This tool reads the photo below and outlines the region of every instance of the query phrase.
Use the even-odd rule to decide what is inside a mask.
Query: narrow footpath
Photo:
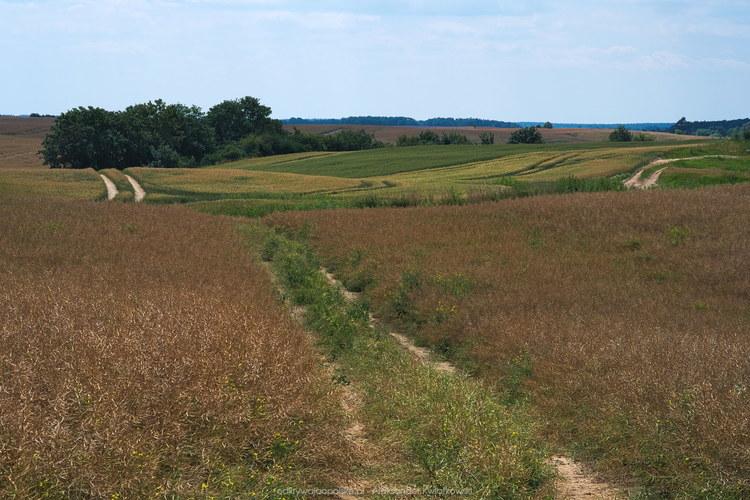
[[[598,480],[588,472],[585,466],[569,457],[556,455],[550,457],[549,462],[556,470],[559,478],[556,483],[557,498],[573,500],[615,500],[628,497],[626,492],[610,484]],[[417,346],[407,336],[389,330],[389,334],[407,351],[417,360],[421,363],[432,365],[436,370],[446,373],[453,374],[458,373],[458,369],[451,362],[434,359],[429,349]],[[332,286],[339,288],[347,301],[352,302],[358,300],[360,294],[349,291],[330,273],[322,268],[321,272]],[[373,325],[377,324],[377,319],[370,315],[370,321]],[[356,497],[340,496],[341,500],[348,500]]]

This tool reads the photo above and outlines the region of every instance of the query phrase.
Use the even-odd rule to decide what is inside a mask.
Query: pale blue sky
[[[471,117],[516,121],[599,122],[673,122],[685,115],[690,120],[732,119],[750,116],[750,0],[536,0],[532,1],[424,0],[339,1],[249,0],[0,0],[0,114],[58,113],[77,106],[98,106],[113,110],[154,99],[198,105],[205,110],[220,101],[251,95],[272,107],[274,117],[339,117],[353,115],[402,115],[421,119],[438,116]]]

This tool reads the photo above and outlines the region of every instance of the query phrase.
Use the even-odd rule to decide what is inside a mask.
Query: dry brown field
[[[487,380],[510,401],[528,401],[542,424],[545,438],[579,457],[587,457],[609,474],[635,480],[659,496],[740,498],[750,492],[750,277],[750,185],[736,185],[702,189],[546,196],[459,207],[357,210],[275,214],[266,219],[270,225],[305,229],[324,262],[353,289],[364,287],[376,314]]]
[[[300,124],[298,125],[284,125],[285,129],[290,131],[296,128],[305,133],[318,134],[331,134],[343,130],[349,130],[356,131],[364,129],[367,133],[374,135],[376,139],[386,143],[395,144],[401,135],[416,136],[422,131],[431,130],[439,134],[455,132],[467,136],[472,142],[480,143],[480,133],[489,132],[495,134],[495,144],[505,144],[515,128],[467,127],[411,127],[360,125],[334,125]],[[594,129],[555,128],[551,129],[540,129],[545,142],[598,142],[607,141],[612,129]],[[660,141],[706,139],[705,137],[686,136],[657,132],[646,132]]]
[[[183,208],[7,197],[0,199],[0,479],[0,498],[248,498],[281,487],[329,487],[348,473],[349,455],[339,401],[310,338],[280,305],[268,275],[238,239],[236,221],[197,214]]]
[[[0,168],[46,168],[43,164],[42,157],[36,153],[42,148],[41,143],[52,125],[54,118],[44,117],[36,118],[0,116]]]

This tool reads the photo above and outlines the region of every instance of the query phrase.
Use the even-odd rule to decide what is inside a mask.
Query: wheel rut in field
[[[100,175],[104,182],[106,186],[107,192],[107,200],[110,201],[114,199],[118,195],[119,191],[113,181],[108,177],[101,173]]]
[[[617,500],[627,496],[623,490],[605,482],[599,481],[587,471],[585,466],[569,457],[558,455],[554,455],[549,458],[549,464],[555,468],[558,478],[555,484],[556,498],[571,500]],[[388,330],[389,335],[393,338],[416,359],[421,363],[430,365],[438,371],[451,374],[459,373],[457,369],[450,361],[436,360],[429,349],[416,346],[411,339],[402,334]],[[353,302],[359,299],[360,294],[349,291],[327,270],[321,269],[321,273],[325,276],[330,285],[339,289],[347,301]],[[378,320],[370,314],[370,323],[374,326],[378,324]],[[341,496],[342,500],[348,500],[355,497]]]
[[[145,191],[142,187],[134,178],[129,175],[125,174],[125,176],[130,183],[133,188],[134,192],[134,202],[141,202],[146,195]]]
[[[382,455],[377,449],[376,445],[369,440],[360,416],[362,401],[358,393],[348,385],[341,384],[341,405],[347,418],[349,425],[343,433],[352,447],[359,461],[367,467],[373,466]],[[368,497],[354,494],[354,492],[371,490],[374,486],[367,479],[359,478],[353,478],[338,485],[336,489],[342,491],[330,496],[338,500],[360,500]],[[284,302],[288,308],[291,316],[298,323],[304,327],[306,311],[306,307],[294,305],[286,299]],[[337,363],[326,360],[322,360],[325,368],[333,381],[337,374]],[[266,268],[276,290],[283,294],[283,290],[276,277],[269,263],[263,263]],[[351,295],[344,295],[347,300],[353,300]]]
[[[738,158],[737,156],[721,155],[704,155],[684,158],[668,159],[661,159],[655,160],[640,169],[628,179],[622,182],[626,188],[635,189],[647,189],[655,186],[660,176],[667,167],[662,168],[654,172],[647,178],[642,178],[642,173],[647,169],[652,167],[671,163],[686,160],[693,160],[707,158],[722,158],[727,159]]]

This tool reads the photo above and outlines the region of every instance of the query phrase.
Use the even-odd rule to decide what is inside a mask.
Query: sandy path
[[[134,178],[129,175],[125,174],[125,176],[128,180],[132,186],[134,190],[134,198],[135,202],[141,202],[146,195],[145,191],[142,187]]]
[[[666,168],[659,169],[646,179],[643,179],[641,175],[644,170],[652,167],[680,161],[687,160],[693,160],[705,158],[738,158],[737,156],[721,155],[704,155],[684,158],[668,159],[661,159],[655,160],[640,169],[632,176],[623,182],[626,187],[632,189],[647,189],[653,187],[657,182],[659,177]]]
[[[113,181],[103,174],[100,175],[104,182],[106,186],[107,190],[107,199],[110,201],[114,199],[118,195],[119,191]]]
[[[627,496],[622,490],[604,482],[600,482],[587,472],[583,465],[568,457],[557,455],[549,458],[550,465],[554,466],[559,477],[555,484],[555,488],[561,499],[577,500],[581,499],[596,500],[613,500],[623,498]],[[389,331],[390,336],[398,341],[400,345],[422,363],[431,365],[438,371],[451,374],[456,374],[458,370],[451,362],[435,360],[430,350],[415,345],[409,337],[399,333]],[[360,294],[348,291],[343,286],[332,274],[321,268],[321,272],[332,286],[339,288],[348,302],[356,301]],[[377,324],[377,319],[370,315],[370,321],[373,325]]]

